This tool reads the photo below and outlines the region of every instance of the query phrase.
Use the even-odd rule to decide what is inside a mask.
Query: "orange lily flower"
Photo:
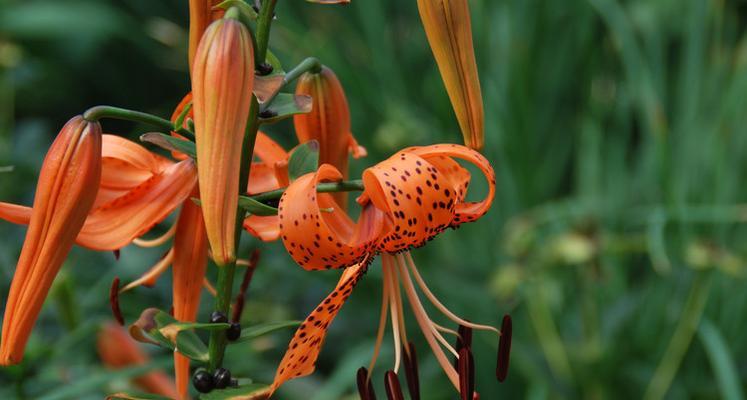
[[[381,318],[371,369],[377,357],[386,324],[387,313],[391,313],[396,352],[395,371],[400,367],[400,345],[407,342],[400,284],[422,331],[438,361],[454,386],[459,390],[459,376],[451,362],[446,358],[442,345],[453,353],[458,353],[443,339],[441,327],[433,322],[425,311],[415,290],[413,279],[435,306],[448,318],[466,327],[489,330],[501,334],[496,328],[471,323],[453,314],[427,289],[407,249],[421,246],[445,229],[478,219],[490,209],[495,191],[494,172],[486,159],[476,151],[457,145],[435,145],[405,149],[363,172],[364,191],[357,201],[364,207],[356,224],[338,207],[331,195],[315,191],[317,183],[324,181],[339,181],[342,175],[329,165],[322,165],[316,173],[308,174],[293,182],[282,197],[279,206],[280,228],[283,242],[291,257],[302,267],[308,270],[346,268],[336,288],[306,319],[296,332],[278,369],[272,387],[273,391],[287,380],[311,374],[329,326],[376,254],[382,253],[384,284]],[[453,159],[460,158],[478,166],[487,179],[489,189],[485,198],[478,202],[467,202],[465,198],[471,174]]]
[[[198,48],[193,66],[193,103],[198,170],[198,178],[206,229],[213,257],[218,265],[227,265],[235,260],[236,233],[234,226],[237,216],[239,189],[239,175],[243,142],[252,96],[254,77],[254,63],[252,39],[246,27],[238,21],[228,18],[223,18],[212,23],[205,32]]]
[[[137,342],[132,339],[127,331],[112,321],[103,325],[97,336],[97,351],[103,363],[108,367],[115,369],[148,364],[150,359],[146,353],[142,351]],[[156,394],[173,398],[177,398],[177,391],[173,380],[162,371],[156,370],[133,379],[133,383],[149,393]]]
[[[319,158],[320,164],[330,164],[343,174],[343,179],[347,179],[348,175],[349,152],[356,158],[366,156],[366,149],[358,145],[351,132],[350,114],[348,104],[341,84],[332,70],[325,66],[318,73],[312,72],[306,72],[297,80],[296,95],[311,95],[313,103],[311,113],[294,115],[294,123],[296,134],[300,143],[304,143],[311,140],[316,140],[320,143]],[[334,195],[337,203],[344,207],[347,205],[347,193],[341,192]]]
[[[189,0],[189,7],[190,22],[189,31],[189,48],[188,52],[189,58],[189,65],[192,66],[199,42],[204,32],[210,23],[222,17],[225,11],[219,8],[214,7],[222,2],[218,0]]]
[[[484,144],[484,114],[480,84],[475,58],[471,27],[471,22],[467,0],[418,0],[417,3],[424,28],[460,126],[466,146],[480,151]]]
[[[64,126],[51,146],[44,160],[38,181],[28,230],[11,285],[5,309],[0,348],[0,365],[16,364],[22,360],[26,343],[51,285],[85,221],[87,215],[94,203],[97,185],[101,175],[101,129],[99,123],[87,121],[77,115]]]
[[[195,322],[199,306],[201,291],[207,265],[208,253],[208,246],[201,208],[189,200],[183,204],[177,223],[173,246],[174,253],[173,262],[173,311],[175,319],[185,322]],[[187,398],[189,379],[190,359],[176,352],[174,354],[176,382],[181,398]],[[197,189],[192,194],[197,196]]]

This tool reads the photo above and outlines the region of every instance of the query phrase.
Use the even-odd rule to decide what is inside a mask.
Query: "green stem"
[[[97,106],[87,109],[83,114],[83,118],[89,121],[97,121],[103,118],[117,119],[145,123],[158,127],[163,130],[170,131],[174,131],[186,137],[191,140],[194,140],[194,134],[190,131],[183,128],[175,129],[174,124],[170,121],[154,115],[138,111],[110,106]]]
[[[704,272],[696,275],[686,301],[685,308],[666,351],[657,368],[644,396],[644,400],[658,400],[664,398],[689,347],[703,314],[710,291],[711,281],[711,274]]]
[[[270,29],[277,0],[263,0],[261,6],[259,13],[257,25],[257,46],[256,50],[257,56],[256,58],[262,62],[265,61],[268,48],[269,37]]]
[[[317,185],[317,192],[322,193],[340,192],[359,191],[364,191],[363,180],[353,180],[351,181],[346,181],[331,183],[321,183]],[[260,193],[256,195],[250,196],[254,201],[265,202],[279,199],[287,188],[282,188],[276,190]]]
[[[318,59],[314,57],[308,57],[291,70],[286,73],[283,80],[284,85],[289,83],[295,80],[299,77],[305,72],[320,73],[322,69],[322,65]]]

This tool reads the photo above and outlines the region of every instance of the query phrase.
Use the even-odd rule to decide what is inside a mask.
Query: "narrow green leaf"
[[[140,393],[129,393],[119,392],[107,396],[105,400],[170,400],[170,398],[168,397],[152,394]]]
[[[253,383],[248,385],[220,390],[214,390],[207,394],[200,395],[200,400],[259,400],[267,399],[269,394],[270,386],[265,384]]]
[[[260,113],[260,124],[270,124],[290,117],[297,114],[302,114],[310,112],[312,108],[312,98],[307,95],[297,95],[286,93],[281,93],[276,96],[265,110]]]
[[[741,387],[738,373],[731,355],[729,347],[718,329],[710,320],[703,318],[699,326],[698,335],[704,347],[714,372],[722,398],[728,400],[741,400],[745,398]]]
[[[141,342],[149,343],[177,351],[190,359],[206,363],[209,359],[208,349],[196,333],[185,324],[180,323],[169,314],[154,308],[150,308],[143,311],[139,319],[130,326],[129,330],[132,337]],[[228,324],[203,324],[206,325],[221,325],[210,327],[213,329],[221,328],[226,329]]]
[[[277,215],[278,209],[257,201],[250,197],[244,196],[239,196],[239,206],[252,215],[265,216]]]
[[[194,159],[196,158],[196,152],[195,143],[187,140],[179,139],[162,133],[154,132],[147,133],[140,136],[140,141],[150,143],[170,151],[174,151],[182,153]]]
[[[302,321],[277,321],[256,325],[243,329],[239,338],[231,343],[239,343],[249,341],[273,332],[288,328],[295,328],[299,326]]]
[[[296,147],[291,153],[288,166],[289,176],[292,181],[305,174],[316,171],[318,167],[319,153],[319,143],[315,140],[311,140]]]

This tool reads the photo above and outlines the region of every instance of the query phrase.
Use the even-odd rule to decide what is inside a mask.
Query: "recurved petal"
[[[267,164],[274,164],[275,162],[288,160],[289,154],[281,146],[266,134],[260,131],[257,134],[255,141],[254,156],[258,157],[262,161]]]
[[[111,251],[119,249],[127,245],[134,239],[141,236],[164,219],[183,202],[187,199],[197,180],[194,162],[188,159],[174,164],[131,190],[127,194],[101,206],[89,215],[82,230],[77,239],[78,244],[91,249]]]
[[[263,216],[251,215],[244,220],[243,225],[244,229],[252,235],[265,242],[269,242],[277,240],[280,236],[279,220],[279,216]]]
[[[4,202],[0,202],[0,219],[2,219],[15,224],[28,225],[31,218],[32,210],[30,207],[22,206]]]
[[[467,0],[418,0],[417,4],[426,34],[457,118],[467,146],[478,150],[482,149],[484,140],[484,114],[481,91],[474,52],[471,28],[471,22]]]
[[[373,249],[374,243],[382,228],[383,214],[374,207],[364,207],[358,223],[354,223],[329,193],[317,193],[317,183],[327,181],[338,181],[342,179],[341,173],[329,164],[322,164],[316,173],[307,174],[297,179],[290,185],[281,198],[279,205],[280,233],[286,249],[294,260],[302,267],[309,270],[340,268],[354,265],[366,257]]]
[[[20,362],[23,356],[26,343],[44,301],[54,279],[75,240],[95,199],[101,172],[101,129],[98,123],[85,121],[81,116],[73,118],[64,126],[51,146],[43,162],[38,181],[28,230],[15,271],[6,303],[0,347],[0,365],[10,365]],[[12,210],[17,218],[19,209],[14,207],[2,207]]]
[[[195,321],[199,307],[201,294],[208,258],[208,245],[201,208],[191,201],[186,201],[183,205],[177,223],[173,247],[174,255],[172,268],[173,278],[173,304],[174,316],[178,321],[191,322]],[[187,398],[189,379],[189,359],[178,353],[174,353],[175,360],[175,371],[177,387],[182,398]],[[196,187],[192,192],[192,196],[197,196],[198,192]]]
[[[273,392],[286,381],[313,373],[318,356],[326,337],[328,328],[357,283],[365,273],[367,269],[367,262],[345,269],[334,291],[324,299],[300,326],[294,335],[278,368],[271,388]]]

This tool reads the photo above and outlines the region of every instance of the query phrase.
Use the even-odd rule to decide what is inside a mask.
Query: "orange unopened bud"
[[[207,234],[214,259],[219,266],[235,261],[235,241],[242,145],[251,102],[254,77],[253,50],[251,37],[246,27],[236,20],[225,18],[216,21],[208,27],[200,43],[193,67],[193,102],[199,186]]]
[[[341,84],[337,77],[332,70],[324,66],[319,73],[309,72],[305,73],[299,78],[296,89],[296,95],[310,95],[313,101],[312,112],[305,114],[298,114],[294,116],[294,124],[297,137],[301,143],[312,140],[316,140],[320,143],[319,164],[331,164],[342,173],[345,180],[348,176],[349,152],[356,158],[366,156],[366,150],[356,142],[351,132],[350,114],[348,104]],[[334,197],[340,205],[344,207],[346,203],[346,193],[336,193]]]
[[[25,346],[52,283],[83,225],[96,197],[101,174],[101,128],[97,122],[90,122],[77,115],[64,126],[51,146],[44,160],[38,181],[29,226],[12,282],[6,304],[2,330],[2,341],[0,345],[0,365],[9,365],[18,363],[22,360]]]
[[[97,337],[97,350],[100,358],[105,365],[113,369],[118,369],[147,364],[150,360],[148,356],[130,336],[124,328],[110,322],[102,326]],[[134,384],[151,394],[157,394],[171,398],[177,398],[177,392],[173,380],[162,371],[157,370],[132,379]]]
[[[222,17],[225,11],[213,8],[222,1],[218,0],[189,0],[190,23],[189,30],[189,65],[191,67],[201,38],[205,30],[211,22]]]
[[[466,146],[480,151],[484,143],[484,114],[481,91],[474,52],[471,28],[471,22],[467,0],[418,0],[417,4],[427,37],[458,120]]]
[[[173,271],[173,312],[176,319],[183,322],[194,322],[198,311],[207,262],[208,252],[208,246],[201,208],[191,201],[186,201],[183,205],[177,222],[173,248],[174,252],[172,271]],[[189,379],[190,359],[176,352],[174,358],[177,387],[181,398],[187,398]],[[196,190],[192,195],[196,197],[198,194]]]

